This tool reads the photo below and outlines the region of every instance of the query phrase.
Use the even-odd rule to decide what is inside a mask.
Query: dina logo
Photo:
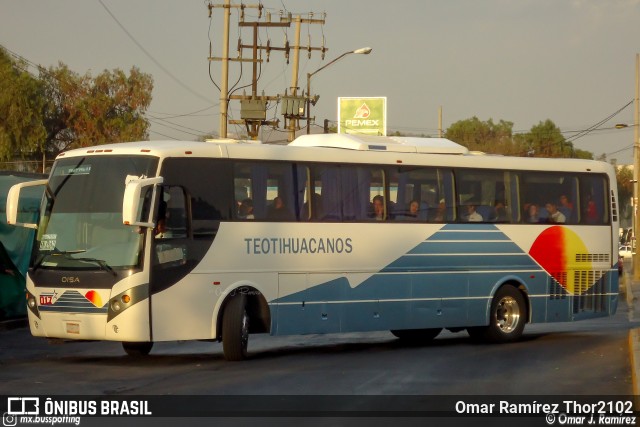
[[[370,116],[371,112],[370,108],[365,104],[367,103],[363,103],[356,111],[354,117],[352,118],[357,119],[366,119]]]

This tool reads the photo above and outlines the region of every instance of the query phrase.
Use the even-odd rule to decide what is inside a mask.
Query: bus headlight
[[[115,312],[119,312],[121,309],[122,308],[120,302],[117,300],[113,300],[111,303],[111,309]]]
[[[122,313],[138,303],[149,298],[149,284],[143,284],[126,290],[118,294],[111,296],[107,318],[107,322],[109,322]]]
[[[118,312],[125,308],[131,302],[131,298],[128,294],[124,294],[119,298],[114,298],[111,302],[111,310],[115,312]]]
[[[36,297],[28,291],[26,291],[27,308],[38,318],[40,318],[39,311],[37,305]]]

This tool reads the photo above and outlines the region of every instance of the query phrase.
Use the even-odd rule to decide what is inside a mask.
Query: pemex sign
[[[350,97],[338,97],[338,133],[349,134],[355,134],[378,135],[386,136],[386,97],[366,97],[362,98]]]

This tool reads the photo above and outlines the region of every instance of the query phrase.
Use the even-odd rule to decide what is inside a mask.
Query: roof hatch
[[[301,135],[288,145],[290,146],[307,147],[324,147],[345,149],[363,151],[378,151],[416,153],[447,154],[456,154],[461,155],[468,154],[469,150],[465,147],[445,138],[425,138],[415,137],[377,136],[346,134],[315,134],[313,135]]]

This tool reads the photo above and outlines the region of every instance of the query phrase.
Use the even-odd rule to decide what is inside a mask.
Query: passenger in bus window
[[[158,215],[155,229],[154,230],[155,238],[161,239],[171,237],[167,229],[167,215],[168,217],[167,208],[167,202],[163,200],[160,202],[158,210]]]
[[[431,219],[435,222],[444,222],[445,220],[446,207],[445,200],[441,199],[436,210],[435,216]]]
[[[467,213],[466,220],[469,222],[481,222],[484,220],[482,216],[477,212],[476,211],[476,207],[474,204],[471,204],[467,205]]]
[[[413,200],[409,203],[409,207],[407,215],[409,219],[414,220],[412,219],[417,219],[420,205],[418,201],[417,200]]]
[[[292,219],[292,215],[285,206],[283,198],[279,196],[276,196],[273,201],[273,204],[270,209],[268,215],[268,219],[284,221]]]
[[[565,217],[566,218],[571,218],[571,216],[573,209],[573,204],[568,200],[567,196],[563,194],[564,195],[561,195],[559,199],[560,203],[558,207],[558,209]]]
[[[402,210],[399,214],[394,217],[396,220],[405,221],[414,221],[420,219],[427,219],[425,218],[419,218],[420,212],[420,203],[415,199],[410,201],[407,208]],[[424,211],[422,212],[426,212],[426,208],[423,207]]]
[[[384,197],[381,195],[377,195],[372,199],[373,205],[373,218],[375,218],[375,220],[384,220]]]
[[[596,224],[598,221],[598,214],[596,204],[595,202],[589,194],[588,198],[587,207],[586,217],[587,219],[587,223],[592,224]]]
[[[494,206],[495,210],[495,221],[498,222],[509,222],[508,212],[504,203],[500,201],[497,201]]]
[[[540,218],[537,205],[533,203],[530,203],[526,208],[526,222],[531,223],[538,223],[540,222]]]
[[[549,216],[547,220],[549,223],[564,223],[566,222],[566,218],[564,214],[558,210],[556,205],[550,202],[545,205],[545,207],[549,214]]]
[[[255,219],[255,217],[253,211],[253,203],[251,199],[247,198],[242,201],[242,202],[239,209],[239,218],[244,219],[251,220]]]
[[[235,189],[235,196],[236,206],[238,210],[239,210],[242,205],[243,200],[248,198],[247,188],[240,186],[236,186]]]
[[[560,201],[560,206],[569,209],[573,209],[573,204],[568,200],[567,196],[563,194],[564,195],[561,195],[559,199]]]

